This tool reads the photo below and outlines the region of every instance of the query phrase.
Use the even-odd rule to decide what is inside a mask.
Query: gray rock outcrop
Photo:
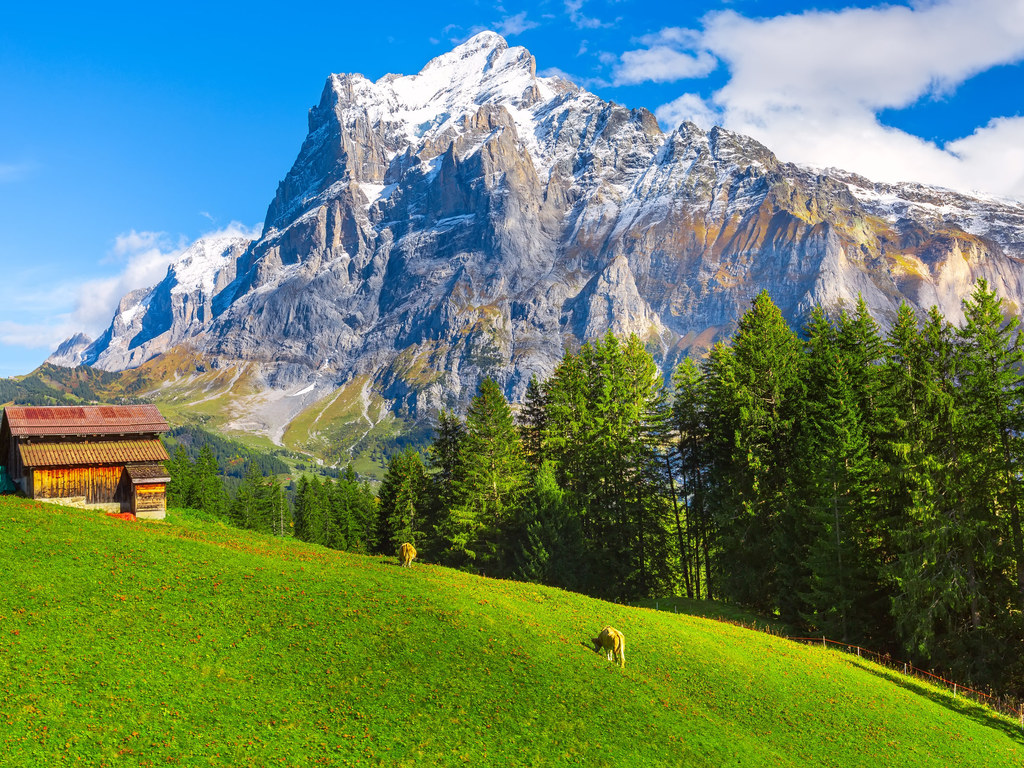
[[[683,356],[728,335],[757,292],[766,288],[790,321],[798,324],[813,305],[851,306],[859,293],[883,322],[904,300],[922,309],[934,304],[953,319],[975,279],[985,276],[1016,309],[1023,305],[1024,205],[911,185],[882,186],[840,171],[815,171],[784,163],[755,140],[717,127],[706,133],[690,123],[664,134],[650,112],[609,103],[559,78],[538,77],[532,55],[484,32],[407,77],[389,75],[373,83],[359,75],[331,75],[309,118],[309,134],[269,207],[260,239],[196,245],[156,288],[125,297],[107,333],[87,348],[83,360],[110,370],[134,366],[184,342],[221,366],[256,365],[264,387],[277,391],[310,388],[295,408],[362,374],[398,409],[414,416],[466,402],[485,375],[496,379],[513,399],[521,396],[532,373],[548,375],[566,350],[607,331],[639,334],[667,370]],[[263,422],[291,417],[278,409]]]

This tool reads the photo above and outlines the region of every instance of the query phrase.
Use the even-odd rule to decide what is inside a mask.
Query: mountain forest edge
[[[1006,315],[997,296],[982,279],[963,303],[965,321],[955,328],[934,308],[921,319],[905,304],[884,336],[863,301],[832,318],[816,308],[799,334],[789,327],[766,291],[754,300],[729,341],[715,345],[702,360],[685,360],[673,374],[671,388],[639,338],[606,335],[565,356],[549,378],[532,381],[517,415],[495,383],[485,379],[463,418],[442,410],[426,450],[405,449],[391,456],[378,489],[347,468],[335,478],[304,473],[286,489],[280,460],[246,457],[225,480],[225,452],[192,431],[173,434],[168,505],[195,509],[210,519],[358,553],[393,555],[406,540],[416,545],[420,559],[486,575],[550,585],[606,599],[629,600],[674,595],[739,604],[793,628],[896,654],[969,683],[1020,697],[1024,692],[1024,661],[1004,651],[1024,643],[1024,544],[1021,525],[1022,365],[1018,318]],[[81,382],[77,397],[94,393]]]

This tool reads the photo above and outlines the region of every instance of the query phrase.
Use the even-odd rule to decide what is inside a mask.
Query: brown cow
[[[417,553],[415,549],[411,543],[406,542],[400,546],[398,556],[400,566],[409,567],[411,566],[411,561],[416,557]]]
[[[625,639],[622,633],[610,626],[606,626],[601,631],[598,637],[592,640],[596,652],[600,653],[604,649],[608,661],[617,660],[622,668],[624,668],[625,660]]]

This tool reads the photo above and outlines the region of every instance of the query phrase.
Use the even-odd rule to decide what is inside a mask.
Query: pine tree
[[[532,376],[527,386],[522,408],[518,415],[517,421],[520,431],[524,453],[528,461],[535,471],[540,468],[544,458],[543,453],[543,435],[546,427],[547,419],[546,409],[547,397],[542,386],[536,376]]]
[[[803,407],[802,369],[804,361],[800,342],[766,292],[760,293],[749,311],[741,318],[730,348],[720,345],[712,349],[704,367],[711,442],[709,475],[713,478],[712,497],[719,543],[717,569],[724,597],[766,612],[780,610],[784,619],[796,623],[800,613],[799,595],[807,580],[806,557],[799,531],[798,507],[795,503],[795,422]]]
[[[445,559],[454,564],[474,563],[476,567],[492,572],[500,571],[505,564],[501,543],[503,534],[512,522],[519,503],[528,486],[528,468],[519,435],[514,424],[510,408],[498,385],[486,378],[481,384],[467,411],[465,432],[460,445],[454,503],[440,526]]]
[[[585,590],[610,597],[645,595],[669,588],[671,569],[668,556],[667,521],[670,498],[668,477],[660,450],[667,447],[665,428],[667,417],[662,379],[652,359],[635,335],[624,345],[610,332],[604,338],[584,345],[578,355],[567,355],[545,386],[547,393],[547,423],[544,435],[545,453],[557,466],[557,479],[579,511],[583,538],[595,564],[594,573],[615,573],[615,584],[599,576]]]
[[[261,492],[264,478],[255,463],[250,462],[245,476],[229,508],[229,518],[233,525],[240,528],[263,531],[263,527],[260,523],[262,518],[261,501]]]
[[[194,466],[192,492],[187,505],[213,515],[222,516],[226,514],[228,502],[223,482],[220,477],[218,463],[209,444],[205,444],[201,450]]]
[[[166,489],[168,507],[187,507],[191,499],[195,497],[194,486],[194,466],[184,447],[179,444],[176,449],[172,458],[165,464],[170,478]]]
[[[859,602],[870,589],[871,574],[864,546],[867,509],[870,490],[868,443],[860,412],[863,401],[855,391],[849,366],[874,364],[863,360],[851,360],[842,349],[842,324],[838,334],[831,328],[820,309],[816,307],[807,328],[807,394],[806,407],[799,426],[801,476],[807,515],[801,526],[806,535],[809,572],[807,587],[805,616],[823,633],[846,641],[861,640],[864,629],[870,625],[870,617],[859,614]]]
[[[1000,532],[998,539],[990,543],[992,560],[988,565],[988,590],[994,597],[1002,588],[1002,573],[1012,572],[1018,610],[1024,609],[1024,554],[1022,540],[1019,484],[1017,477],[1021,456],[1021,414],[1020,397],[1024,356],[1019,345],[1019,320],[1016,316],[1004,317],[1000,299],[984,279],[980,279],[973,292],[963,303],[965,322],[958,332],[959,352],[959,398],[962,405],[964,441],[971,447],[971,461],[965,468],[965,498],[975,509],[974,514],[979,526],[991,535]]]
[[[416,546],[423,536],[423,512],[429,500],[426,470],[419,453],[410,447],[390,459],[379,489],[379,507],[374,546],[374,551],[380,554],[394,555],[402,543],[408,542]]]
[[[676,474],[672,489],[674,501],[680,499],[684,510],[681,518],[677,515],[676,532],[681,561],[681,568],[688,598],[711,598],[714,594],[711,573],[711,549],[713,536],[707,500],[708,433],[702,373],[693,358],[687,358],[680,365],[674,375],[675,394],[672,413],[675,428],[678,434]]]

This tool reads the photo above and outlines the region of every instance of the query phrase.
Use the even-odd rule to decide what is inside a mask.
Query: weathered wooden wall
[[[134,512],[138,517],[162,519],[166,511],[166,499],[165,484],[140,484],[135,486],[135,493]]]
[[[102,467],[44,468],[36,468],[32,473],[32,498],[53,499],[84,497],[86,504],[96,504],[132,501],[125,493],[131,486],[126,487],[122,480],[124,468],[120,466]]]

